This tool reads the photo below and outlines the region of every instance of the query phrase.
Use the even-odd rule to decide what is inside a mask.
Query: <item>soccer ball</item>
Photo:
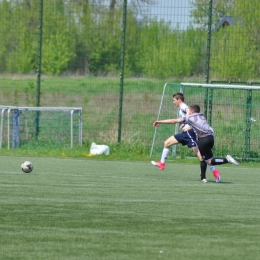
[[[26,173],[30,173],[33,169],[33,164],[29,161],[24,161],[26,162],[22,163],[21,167],[22,171]]]

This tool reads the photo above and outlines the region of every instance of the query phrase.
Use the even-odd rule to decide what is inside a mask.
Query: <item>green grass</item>
[[[58,146],[49,142],[32,142],[25,144],[18,148],[9,150],[5,148],[1,150],[1,155],[12,156],[26,156],[33,157],[37,156],[44,157],[69,158],[88,158],[90,152],[91,142],[84,142],[82,146],[76,145],[71,149],[69,145],[63,146]],[[110,151],[109,157],[104,154],[96,156],[94,155],[95,159],[108,160],[149,160],[150,148],[145,146],[142,142],[133,142],[129,144],[123,142],[119,144],[108,144]]]
[[[216,184],[208,171],[208,184],[202,184],[199,180],[199,164],[180,164],[176,162],[169,162],[163,172],[152,166],[149,162],[106,161],[93,158],[80,159],[2,156],[0,176],[1,180],[1,209],[0,213],[1,239],[0,247],[1,259],[141,259],[195,259],[229,259],[260,259],[258,252],[260,245],[259,235],[260,231],[259,184],[260,180],[258,169],[244,165],[238,166],[217,167],[222,171],[222,182]],[[34,163],[34,171],[30,174],[24,174],[20,169],[20,164],[28,158]]]
[[[134,142],[141,142],[148,153],[152,143],[155,131],[152,125],[157,118],[161,100],[163,87],[167,80],[160,80],[140,78],[125,78],[122,112],[122,118],[119,112],[120,86],[119,78],[113,77],[48,77],[44,76],[41,80],[41,106],[78,106],[82,107],[83,142],[95,142],[99,144],[116,145],[118,139],[130,145]],[[250,112],[254,118],[258,118],[257,108],[260,97],[259,92],[254,92],[251,112],[246,110],[247,105],[246,90],[215,89],[213,94],[209,97],[213,99],[212,110],[212,125],[215,132],[215,142],[214,155],[223,156],[230,153],[237,158],[248,158],[260,161],[258,130],[260,126],[258,120],[251,126],[247,124]],[[0,80],[1,91],[0,95],[1,105],[9,105],[26,106],[35,104],[36,78],[23,75],[5,75]],[[56,112],[49,115],[45,111],[39,118],[40,126],[38,140],[46,140],[52,145],[61,146],[70,145],[70,113],[62,116]],[[160,119],[176,117],[177,112],[172,103],[172,94],[180,90],[180,85],[171,82],[165,89],[165,94],[161,112]],[[24,111],[20,121],[22,128],[20,138],[21,146],[28,145],[36,147],[35,143],[31,144],[31,140],[35,140],[35,113],[32,114],[32,120],[27,119]],[[175,132],[175,126],[171,125],[158,127],[154,145],[154,153],[160,154],[164,141]],[[185,94],[188,104],[200,104],[203,112],[206,94],[205,89],[185,87]],[[7,111],[3,120],[3,148],[7,148]],[[178,156],[189,156],[193,154],[185,147],[179,147]],[[77,143],[77,135],[78,117],[74,115],[74,142]],[[188,77],[185,81],[191,81],[195,80]],[[37,149],[42,149],[40,144]]]

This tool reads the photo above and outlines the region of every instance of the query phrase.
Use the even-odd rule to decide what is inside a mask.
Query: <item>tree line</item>
[[[105,5],[104,1],[78,0],[43,0],[43,7],[42,48],[41,52],[42,72],[46,74],[55,75],[66,73],[72,73],[98,75],[117,75],[120,68],[122,25],[122,4],[115,1],[110,1],[110,5]],[[170,22],[146,16],[137,16],[134,8],[130,6],[127,13],[124,73],[129,76],[170,77],[184,77],[204,74],[205,70],[208,32],[207,27],[209,0],[194,0],[192,2],[193,8],[190,14],[192,21],[188,27],[184,30],[177,25],[173,26]],[[220,79],[246,80],[259,77],[260,70],[259,66],[260,54],[259,46],[260,40],[260,18],[259,14],[260,4],[258,0],[219,0],[214,2],[213,9],[213,27],[217,25],[220,18],[226,15],[232,16],[236,22],[227,26],[222,26],[211,34],[210,64],[211,76]],[[1,0],[0,5],[0,73],[29,73],[36,70],[39,56],[39,1],[27,0]]]

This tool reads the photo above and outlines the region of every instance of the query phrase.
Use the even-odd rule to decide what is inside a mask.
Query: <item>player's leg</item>
[[[234,164],[238,166],[239,164],[231,155],[227,155],[226,158],[230,164],[231,163]]]
[[[193,129],[192,129],[188,131],[187,132],[186,138],[187,146],[191,148],[197,157],[199,158],[200,162],[200,172],[201,182],[202,180],[205,184],[207,182],[206,175],[207,164],[206,163],[202,157],[202,156],[199,150],[197,140],[197,136]]]
[[[226,158],[215,157],[211,159],[210,164],[213,165],[219,165],[223,164],[230,163],[234,164],[238,166],[239,164],[231,155],[227,155]]]
[[[173,145],[179,144],[179,143],[175,136],[172,136],[168,138],[164,143],[164,147],[161,158],[161,162],[164,163],[165,163],[165,162],[168,157],[170,151],[170,147]]]
[[[202,157],[206,164],[206,168],[204,163],[201,163],[201,179],[206,178],[206,171],[207,165],[211,168],[212,172],[213,175],[217,183],[218,182],[219,182],[221,177],[220,172],[214,168],[213,170],[214,165],[213,167],[210,162],[213,157],[212,149],[214,144],[214,140],[213,136],[205,136],[207,137],[200,138],[198,141],[198,146]]]
[[[218,174],[220,172],[212,165],[206,164],[206,167],[210,169],[210,170],[214,176]],[[200,159],[200,162],[204,161],[203,160],[203,159],[197,147],[192,147],[192,149],[197,157]],[[201,172],[200,175],[203,178],[201,178],[201,180],[206,179],[206,177],[206,176],[202,176],[201,175]],[[201,164],[201,168],[204,168],[204,163],[203,166]],[[203,177],[204,177],[205,177],[204,179]],[[206,182],[205,180],[204,182]]]
[[[199,158],[200,162],[200,174],[201,182],[202,180],[205,184],[207,182],[206,175],[207,164],[206,163],[203,159],[200,152],[198,148],[198,146],[194,146],[196,147],[191,147],[191,148],[197,157]]]
[[[191,148],[195,154],[199,159],[201,161],[203,161],[203,159],[200,152],[198,148],[198,146],[194,146],[196,147],[191,147]]]
[[[207,160],[208,165],[219,165],[223,164],[230,163],[237,165],[239,165],[239,164],[231,155],[227,155],[225,158],[221,157],[213,157],[213,155],[211,151],[212,157],[209,156],[205,158],[204,158],[206,162]],[[201,138],[200,140],[200,144],[201,146],[205,145],[203,143],[207,142],[206,147],[210,148],[210,151],[213,148],[214,144],[214,137],[212,136],[206,136],[208,137]]]
[[[179,143],[175,137],[177,135],[173,136],[172,136],[167,139],[164,143],[164,147],[162,152],[161,159],[159,162],[153,161],[150,162],[153,164],[153,165],[158,167],[159,169],[164,170],[165,166],[166,158],[167,160],[170,150],[170,148],[172,145],[179,144]]]
[[[200,173],[201,181],[205,183],[207,182],[206,175],[207,163],[204,161],[200,161]]]

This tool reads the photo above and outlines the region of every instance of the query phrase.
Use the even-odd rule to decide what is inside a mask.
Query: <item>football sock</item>
[[[207,166],[212,172],[216,169],[215,168],[213,165],[207,165]]]
[[[225,158],[214,158],[211,160],[211,164],[214,165],[219,165],[228,163],[228,160]]]
[[[201,161],[200,163],[201,175],[201,180],[206,179],[206,173],[207,165],[205,161]]]
[[[170,151],[169,148],[164,148],[162,154],[161,159],[161,163],[165,163],[166,159],[168,158],[169,152]]]

